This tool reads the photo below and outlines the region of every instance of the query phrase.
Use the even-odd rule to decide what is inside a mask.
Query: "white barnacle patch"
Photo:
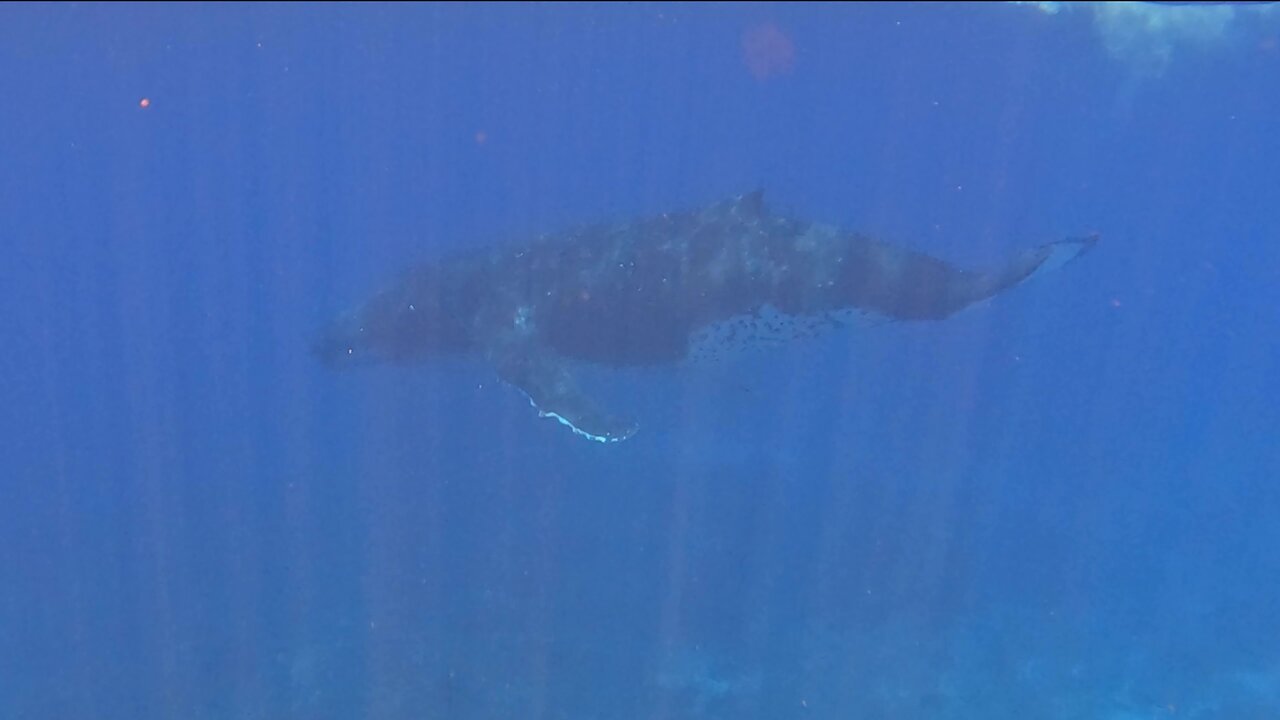
[[[736,256],[730,253],[728,247],[722,247],[715,255],[706,266],[707,279],[712,283],[718,285],[724,283],[731,274],[736,265]]]
[[[513,327],[520,330],[527,330],[531,328],[532,309],[528,306],[522,305],[517,308],[513,317]]]
[[[794,250],[799,253],[814,253],[829,245],[832,239],[832,234],[826,227],[815,225],[809,228],[794,240]]]

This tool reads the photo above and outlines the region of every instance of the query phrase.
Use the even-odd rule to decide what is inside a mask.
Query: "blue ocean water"
[[[0,718],[387,718],[1280,718],[1280,462],[1280,134],[1280,14],[1264,6],[1001,4],[971,5],[10,5],[0,10],[0,556]],[[940,323],[887,323],[698,367],[583,371],[594,392],[640,417],[642,432],[620,445],[589,444],[535,413],[482,362],[464,359],[335,375],[308,353],[318,328],[416,262],[592,222],[697,207],[759,187],[773,209],[858,230],[976,268],[1045,241],[1097,231],[1103,241],[1081,261]]]

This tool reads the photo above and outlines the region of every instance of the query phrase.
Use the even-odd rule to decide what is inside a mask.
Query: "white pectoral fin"
[[[541,348],[529,344],[506,348],[499,356],[493,357],[499,376],[522,391],[541,417],[552,418],[582,437],[602,443],[618,442],[630,438],[638,428],[634,421],[600,411],[592,399],[580,391],[563,359]]]
[[[1029,279],[1058,269],[1089,252],[1097,243],[1100,237],[1096,234],[1080,238],[1073,238],[1049,243],[1040,247],[1036,251],[1044,257],[1026,278]]]
[[[1094,234],[1089,236],[1067,239],[1048,243],[1021,253],[998,271],[986,273],[967,273],[967,282],[957,283],[957,290],[952,296],[959,299],[953,305],[952,312],[984,301],[1002,292],[1036,277],[1055,271],[1087,253],[1097,244],[1099,236]]]
[[[1000,272],[983,276],[976,297],[985,298],[1011,287],[1052,272],[1066,265],[1090,251],[1098,242],[1099,236],[1095,234],[1079,238],[1071,238],[1045,244],[1030,250],[1017,257]]]

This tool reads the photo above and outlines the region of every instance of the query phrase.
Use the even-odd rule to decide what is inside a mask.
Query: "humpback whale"
[[[367,301],[333,320],[313,343],[312,352],[330,367],[419,362],[449,354],[474,354],[490,363],[501,379],[523,392],[541,416],[555,419],[579,435],[602,443],[629,439],[638,428],[633,418],[605,411],[576,385],[572,367],[577,361],[617,367],[677,363],[699,348],[752,334],[799,335],[803,329],[844,324],[855,316],[868,314],[893,321],[938,320],[1085,254],[1097,241],[1096,235],[1060,240],[1034,247],[987,271],[964,270],[935,257],[830,226],[769,212],[760,190],[696,209],[658,215],[628,223],[585,226],[517,245],[465,252],[414,267]]]

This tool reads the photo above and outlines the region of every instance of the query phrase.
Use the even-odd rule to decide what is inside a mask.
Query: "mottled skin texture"
[[[410,362],[448,353],[479,352],[494,363],[503,377],[524,389],[541,409],[543,400],[568,407],[579,401],[563,357],[612,366],[629,366],[676,362],[687,355],[691,334],[711,324],[752,314],[769,304],[788,316],[817,316],[853,308],[900,320],[940,319],[1024,280],[1056,252],[1075,256],[1090,248],[1095,239],[1062,241],[1028,251],[991,273],[965,272],[938,259],[825,226],[767,213],[757,192],[697,210],[659,215],[628,224],[580,228],[524,245],[471,253],[416,268],[361,307],[339,319],[316,344],[316,353],[335,366],[373,361]]]

